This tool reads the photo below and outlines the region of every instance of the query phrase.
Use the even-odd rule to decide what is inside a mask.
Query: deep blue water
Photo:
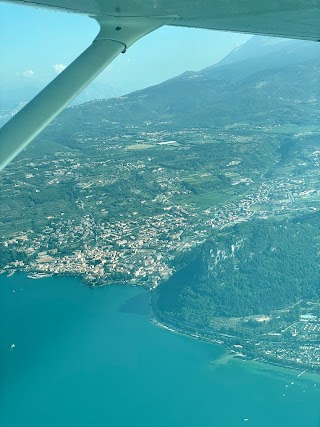
[[[59,277],[34,281],[20,274],[8,278],[0,275],[0,427],[74,426],[78,427],[125,426],[141,427],[172,426],[202,426],[307,427],[320,426],[320,383],[316,377],[297,377],[297,372],[267,367],[246,362],[232,361],[226,364],[218,363],[225,353],[221,347],[197,341],[160,328],[151,323],[147,305],[148,297],[147,291],[129,286],[114,286],[90,289],[76,279]],[[12,343],[17,347],[10,350]]]

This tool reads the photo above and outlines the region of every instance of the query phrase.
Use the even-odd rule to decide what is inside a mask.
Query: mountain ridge
[[[246,59],[228,64],[220,63],[197,72],[187,72],[157,85],[121,97],[108,100],[93,101],[67,110],[57,120],[60,124],[75,120],[80,127],[83,117],[94,117],[98,121],[120,122],[127,126],[151,121],[152,125],[159,126],[163,122],[177,126],[214,126],[221,122],[226,124],[236,120],[260,120],[262,114],[266,117],[273,111],[287,111],[286,115],[291,114],[301,120],[301,107],[306,107],[309,111],[302,119],[310,121],[310,115],[319,109],[320,92],[318,83],[318,75],[320,68],[320,47],[317,43],[308,44],[308,48],[304,49],[302,57],[295,54],[295,49],[300,49],[306,43],[292,41],[279,43],[282,48],[273,53],[265,53],[254,60]],[[105,126],[112,132],[111,126]],[[295,108],[299,102],[299,109]],[[317,117],[312,118],[318,122]],[[288,44],[292,47],[289,51]]]

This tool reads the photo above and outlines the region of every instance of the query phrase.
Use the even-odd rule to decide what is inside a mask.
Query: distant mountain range
[[[233,51],[219,63],[198,72],[188,72],[155,86],[114,99],[90,102],[67,110],[57,119],[59,123],[72,123],[78,128],[83,128],[83,121],[104,121],[107,128],[110,122],[120,122],[124,125],[135,125],[139,123],[148,122],[150,126],[161,126],[165,123],[174,127],[209,127],[246,120],[258,122],[268,120],[281,123],[290,121],[298,124],[319,122],[320,94],[319,76],[320,66],[320,45],[316,43],[292,40],[274,39],[263,37],[254,37],[246,43]]]
[[[319,82],[320,58],[320,47],[318,43],[256,36],[231,52],[219,63],[197,72],[186,72],[161,84],[137,91],[125,96],[115,97],[121,95],[121,89],[95,83],[85,90],[72,105],[77,104],[77,108],[68,109],[57,119],[61,124],[66,120],[78,127],[83,123],[83,118],[103,120],[107,123],[120,121],[124,124],[132,125],[143,122],[158,126],[165,122],[174,126],[214,126],[235,121],[269,119],[276,114],[279,121],[292,120],[298,124],[305,121],[318,121],[320,87]],[[0,124],[7,120],[15,112],[37,93],[39,89],[34,87],[27,87],[23,89],[2,91]],[[78,105],[87,101],[85,105]]]

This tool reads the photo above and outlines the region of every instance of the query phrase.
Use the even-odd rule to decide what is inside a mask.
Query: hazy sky
[[[29,7],[0,3],[0,34],[1,38],[0,53],[0,90],[6,87],[19,87],[27,85],[44,86],[88,46],[98,32],[98,25],[94,20],[87,17],[66,13],[56,12]],[[169,27],[164,27],[147,36],[128,49],[127,53],[118,57],[99,77],[99,81],[121,89],[126,92],[155,84],[188,70],[198,70],[217,62],[235,47],[249,39],[248,35]]]

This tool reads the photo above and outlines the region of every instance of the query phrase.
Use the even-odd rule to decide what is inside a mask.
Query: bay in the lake
[[[74,426],[78,427],[127,426],[137,427],[176,426],[202,426],[307,427],[320,426],[320,377],[305,374],[297,378],[299,372],[235,360],[224,361],[224,350],[218,346],[194,340],[158,327],[151,322],[148,307],[148,291],[130,286],[113,286],[91,289],[76,279],[59,277],[32,281],[22,274],[6,278],[3,274],[0,278],[0,423],[2,427]]]

